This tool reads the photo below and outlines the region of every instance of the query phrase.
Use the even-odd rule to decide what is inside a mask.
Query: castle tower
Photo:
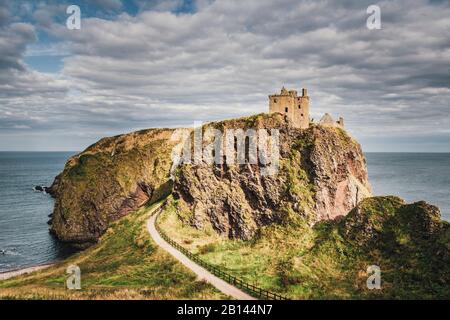
[[[293,90],[288,90],[283,87],[281,90],[280,94],[269,95],[269,113],[273,113],[277,112],[282,114],[286,114],[293,123],[296,128],[305,129],[309,127],[310,120],[309,113],[309,97],[307,94],[307,89],[302,89],[302,96],[297,96],[297,91]]]

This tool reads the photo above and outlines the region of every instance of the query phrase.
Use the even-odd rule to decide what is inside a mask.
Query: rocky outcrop
[[[280,159],[278,174],[266,175],[262,173],[265,168],[264,164],[227,165],[183,164],[173,173],[171,155],[178,141],[172,141],[173,130],[152,129],[103,139],[68,161],[63,172],[55,180],[49,191],[56,199],[50,229],[59,239],[82,247],[96,242],[106,230],[111,222],[135,210],[148,201],[152,201],[171,191],[172,181],[168,177],[174,176],[174,195],[179,199],[180,215],[189,223],[199,228],[210,225],[219,233],[231,238],[250,239],[255,235],[260,227],[272,223],[283,223],[292,215],[306,218],[312,224],[318,221],[344,215],[362,199],[370,195],[370,188],[367,177],[366,164],[360,146],[340,128],[313,126],[305,130],[294,128],[291,122],[281,114],[262,114],[256,116],[213,123],[204,126],[203,130],[213,127],[224,132],[228,129],[279,129]],[[211,142],[206,139],[204,145]]]
[[[288,119],[280,114],[262,115],[213,123],[204,127],[205,132],[210,126],[223,132],[228,129],[278,129],[280,146],[280,167],[278,173],[273,175],[264,175],[260,172],[264,166],[257,164],[231,165],[209,165],[205,163],[194,165],[182,165],[178,170],[174,185],[174,195],[178,202],[180,217],[190,224],[199,228],[211,226],[219,233],[231,238],[250,239],[255,235],[260,227],[272,223],[281,223],[293,215],[304,217],[312,224],[318,221],[344,215],[361,200],[371,195],[364,156],[358,143],[340,128],[311,125],[309,129],[303,130],[294,128]]]
[[[51,188],[44,186],[36,185],[38,186],[33,187],[33,190],[38,192],[49,193],[51,192]]]
[[[350,137],[346,132],[339,128],[325,128],[320,126],[311,129],[311,131],[305,133],[306,136],[310,135],[311,143],[310,151],[305,153],[309,157],[308,162],[311,164],[308,171],[315,189],[314,202],[314,210],[318,219],[332,219],[345,214],[364,198],[371,196],[371,188],[368,179],[366,161],[359,144]]]
[[[387,196],[385,197],[375,197],[366,199],[359,204],[353,209],[349,213],[340,223],[340,228],[346,240],[359,246],[373,249],[382,247],[384,252],[388,246],[391,249],[396,245],[407,247],[412,244],[414,248],[425,242],[430,242],[437,243],[439,238],[445,234],[450,232],[450,225],[441,219],[439,208],[423,201],[407,204],[403,199],[393,196]]]
[[[341,128],[311,124],[308,129],[297,129],[281,114],[261,115],[206,124],[202,129],[204,133],[209,129],[217,129],[224,133],[227,129],[279,129],[279,171],[267,174],[268,165],[261,162],[254,164],[209,164],[205,162],[177,165],[172,160],[174,150],[181,150],[178,141],[172,141],[174,130],[153,129],[103,139],[68,161],[63,172],[57,177],[48,192],[56,198],[54,211],[51,217],[51,230],[59,239],[84,247],[97,241],[112,222],[146,203],[162,198],[173,190],[174,200],[169,203],[185,223],[209,232],[211,228],[225,237],[247,240],[257,238],[249,245],[257,250],[265,247],[264,238],[270,235],[268,245],[280,240],[281,255],[272,256],[286,286],[296,285],[299,279],[318,292],[317,297],[328,297],[322,293],[340,282],[332,296],[355,297],[362,293],[363,297],[380,298],[420,298],[449,297],[450,225],[440,219],[439,209],[424,202],[408,204],[398,197],[372,197],[364,157],[360,145]],[[365,270],[372,265],[380,266],[382,272],[383,290],[367,291]],[[292,247],[301,233],[305,236],[296,249]],[[204,147],[211,144],[212,137],[202,142]],[[263,227],[277,223],[284,226]]]
[[[168,181],[171,162],[170,156],[173,145],[170,139],[173,130],[151,129],[102,139],[79,154],[69,159],[62,173],[56,177],[54,182],[49,191],[56,199],[50,229],[60,240],[71,243],[76,246],[84,247],[96,242],[100,236],[104,233],[111,222],[135,210],[147,202],[156,200],[171,190],[171,185]]]
[[[394,285],[386,287],[389,298],[404,296],[416,299],[423,299],[440,297],[448,299],[450,295],[450,223],[441,220],[440,209],[423,201],[408,204],[398,197],[386,196],[365,199],[337,224],[338,230],[347,249],[352,251],[353,264],[357,259],[362,259],[364,265],[376,265],[381,267],[384,281]]]

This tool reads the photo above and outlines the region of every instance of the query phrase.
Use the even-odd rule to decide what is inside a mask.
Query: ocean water
[[[66,257],[74,252],[68,246],[60,243],[48,233],[48,215],[53,211],[53,200],[49,195],[33,191],[34,185],[41,185],[50,186],[54,178],[63,168],[66,161],[73,153],[60,152],[54,153],[0,152],[0,272],[53,261]],[[398,195],[409,202],[423,200],[440,207],[443,218],[450,221],[450,154],[375,153],[366,153],[369,176],[375,195]]]
[[[442,217],[445,220],[450,221],[450,153],[365,153],[366,157],[370,182],[375,195],[397,195],[409,202],[413,202],[423,200],[440,208]]]
[[[54,153],[0,152],[0,272],[27,266],[49,262],[68,256],[73,251],[66,245],[61,244],[49,234],[47,221],[49,220],[48,215],[53,211],[53,199],[47,194],[36,192],[32,189],[36,185],[50,186],[54,178],[64,167],[66,160],[74,153],[58,152]]]

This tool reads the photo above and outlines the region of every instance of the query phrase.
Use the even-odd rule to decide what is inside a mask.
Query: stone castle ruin
[[[285,114],[293,123],[295,128],[306,129],[310,126],[309,103],[309,97],[307,93],[307,89],[303,88],[301,96],[298,96],[297,90],[288,90],[283,86],[280,93],[278,94],[269,95],[269,113],[278,113]],[[330,114],[326,113],[319,122],[319,125],[326,126],[330,126],[344,128],[344,120],[341,116],[337,122],[334,121]]]
[[[339,117],[339,120],[335,122],[331,115],[329,113],[325,113],[325,115],[320,119],[319,124],[319,125],[333,127],[339,127],[343,129],[344,129],[344,119],[341,117]]]
[[[302,96],[297,96],[297,91],[293,90],[287,90],[283,87],[281,90],[280,94],[269,95],[269,113],[276,113],[286,114],[293,123],[296,128],[305,129],[309,127],[310,120],[309,113],[309,98],[307,94],[307,89],[302,89]]]

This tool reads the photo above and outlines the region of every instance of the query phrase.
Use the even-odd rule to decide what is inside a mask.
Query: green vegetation
[[[110,223],[134,210],[140,206],[147,196],[151,197],[150,201],[154,201],[160,197],[167,185],[171,163],[170,157],[172,146],[169,140],[172,130],[153,129],[102,139],[81,153],[69,159],[63,172],[56,178],[52,188],[56,198],[54,213],[52,219],[51,230],[60,240],[73,242],[81,247],[85,247],[95,242],[103,234]]]
[[[450,298],[450,224],[441,221],[438,209],[423,202],[408,204],[396,197],[366,198],[346,216],[332,221],[315,222],[320,217],[347,213],[356,201],[370,195],[364,156],[358,143],[339,128],[326,128],[315,125],[306,130],[291,129],[281,114],[261,115],[206,124],[203,128],[233,129],[242,128],[280,128],[280,173],[274,176],[263,176],[259,170],[250,166],[202,166],[186,164],[177,168],[175,182],[169,181],[172,148],[176,142],[171,140],[173,130],[153,129],[103,139],[70,159],[52,187],[56,200],[51,229],[60,239],[82,245],[94,243],[102,236],[99,243],[61,263],[34,274],[0,282],[0,298],[57,299],[198,299],[223,298],[222,294],[204,282],[195,281],[195,276],[153,243],[149,236],[145,224],[153,208],[146,208],[130,213],[147,201],[154,202],[167,196],[173,189],[176,200],[170,197],[159,219],[160,226],[169,237],[209,263],[219,267],[226,272],[265,289],[294,299],[423,298]],[[65,290],[66,269],[71,263],[80,266],[82,273],[82,291]],[[367,266],[379,265],[382,273],[382,290],[367,290]],[[354,189],[363,194],[351,194]]]
[[[195,275],[175,260],[152,241],[146,229],[146,223],[155,205],[142,209],[112,224],[98,244],[87,249],[56,265],[29,275],[25,275],[8,280],[0,282],[0,299],[220,299],[226,297],[210,285],[202,281],[197,281]],[[67,290],[65,284],[67,267],[73,264],[79,266],[81,270],[82,290]]]
[[[406,205],[401,199],[394,197],[376,197],[365,200],[346,217],[338,221],[321,222],[312,227],[308,226],[307,219],[292,215],[290,222],[279,225],[273,224],[262,228],[252,241],[230,240],[219,236],[211,229],[199,230],[181,222],[179,208],[176,200],[171,199],[159,220],[160,225],[167,235],[206,261],[220,267],[225,271],[271,291],[276,292],[294,299],[323,299],[414,298],[418,299],[450,297],[450,257],[448,251],[449,228],[447,223],[437,220],[432,211],[434,207],[420,203]],[[369,290],[366,285],[367,275],[366,270],[369,265],[379,265],[382,271],[382,290]]]
[[[312,184],[307,172],[302,165],[302,157],[301,152],[295,148],[290,151],[289,157],[281,160],[281,172],[285,178],[286,192],[294,201],[304,216],[310,216],[314,206],[314,199],[315,189],[313,184]]]
[[[279,128],[285,125],[284,116],[280,114],[275,114],[261,113],[254,115],[214,122],[209,123],[203,126],[204,131],[207,127],[212,127],[219,130],[223,131],[228,128],[236,129],[239,128],[249,128],[253,129],[258,128],[262,128],[266,129],[273,128]]]

